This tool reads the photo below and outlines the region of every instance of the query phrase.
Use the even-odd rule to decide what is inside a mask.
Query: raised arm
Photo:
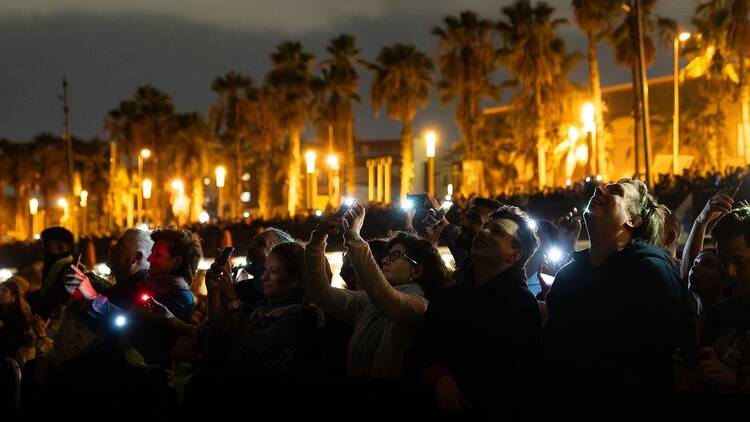
[[[733,197],[725,190],[721,190],[710,198],[699,215],[696,219],[692,227],[684,248],[680,268],[680,274],[683,285],[687,283],[688,275],[690,269],[695,258],[703,248],[703,243],[706,232],[711,225],[723,215],[730,213],[734,202]]]
[[[371,300],[387,317],[397,321],[411,321],[422,316],[425,312],[428,304],[427,300],[419,296],[400,292],[392,287],[383,274],[371,252],[367,243],[361,238],[359,233],[364,219],[365,213],[364,207],[357,205],[350,210],[344,220],[345,234],[345,244],[348,254],[362,286]]]

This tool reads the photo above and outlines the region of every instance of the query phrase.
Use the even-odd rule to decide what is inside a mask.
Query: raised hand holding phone
[[[341,221],[343,227],[345,231],[354,234],[359,235],[362,227],[365,215],[365,208],[359,204],[355,204],[345,213]]]

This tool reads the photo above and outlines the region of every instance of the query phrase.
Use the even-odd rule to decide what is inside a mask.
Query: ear
[[[522,256],[523,255],[521,251],[517,249],[513,249],[513,252],[509,255],[508,259],[508,263],[515,265],[517,263],[521,260]]]
[[[176,269],[180,267],[182,263],[182,257],[180,256],[178,256],[173,258],[174,260],[174,269]]]
[[[642,219],[640,215],[633,215],[630,220],[628,220],[625,224],[630,228],[636,228],[641,226],[643,222]]]
[[[142,260],[143,262],[144,257],[143,253],[140,251],[136,251],[133,258],[131,262],[133,264],[140,263]]]

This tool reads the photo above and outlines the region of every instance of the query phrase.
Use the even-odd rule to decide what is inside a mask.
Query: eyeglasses
[[[416,266],[419,265],[416,261],[408,256],[405,252],[400,250],[396,250],[388,254],[384,257],[384,260],[388,259],[388,262],[393,262],[400,258],[402,258],[408,262]]]

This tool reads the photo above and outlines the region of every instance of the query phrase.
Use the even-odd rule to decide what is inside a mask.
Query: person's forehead
[[[395,243],[390,249],[389,252],[396,251],[404,251],[406,250],[405,246],[399,243]]]
[[[750,256],[750,248],[748,245],[744,234],[740,233],[732,237],[717,242],[717,251],[720,259],[727,259],[736,256]]]
[[[484,205],[474,205],[467,210],[466,214],[475,213],[481,215],[486,215],[490,214],[493,210],[489,207]]]
[[[515,221],[505,218],[498,218],[488,221],[484,226],[491,229],[500,229],[509,235],[515,237],[520,227]]]

